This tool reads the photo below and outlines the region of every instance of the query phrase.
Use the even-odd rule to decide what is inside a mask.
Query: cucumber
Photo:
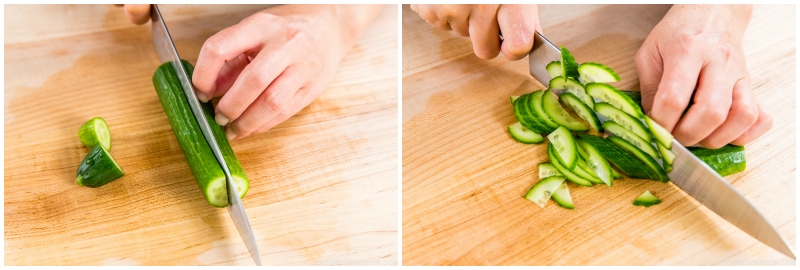
[[[578,71],[581,79],[587,83],[594,82],[606,83],[619,81],[620,79],[619,75],[612,69],[602,64],[591,62],[585,62],[578,67]]]
[[[557,155],[559,161],[563,164],[569,169],[573,169],[577,163],[578,157],[577,146],[571,133],[571,132],[562,126],[557,129],[546,137],[549,139],[551,145],[553,145],[556,151]]]
[[[548,129],[546,133],[551,133],[561,125],[557,123],[544,111],[542,99],[545,91],[538,90],[533,93],[529,103],[530,107],[537,118],[538,121]]]
[[[620,179],[624,177],[617,171],[617,170],[612,167],[610,167],[610,171],[611,169],[613,179]]]
[[[648,190],[647,190],[633,201],[633,205],[640,206],[648,207],[657,204],[658,204],[662,201],[656,197]]]
[[[587,93],[595,99],[609,104],[623,111],[636,118],[643,118],[644,115],[639,105],[637,104],[629,97],[610,85],[602,83],[589,83],[585,86]]]
[[[594,106],[594,111],[622,126],[629,131],[638,136],[647,142],[651,142],[654,141],[653,136],[644,124],[639,120],[619,109],[605,102],[599,102]]]
[[[562,70],[561,66],[560,61],[553,61],[546,65],[546,69],[552,78],[554,78],[562,75]]]
[[[541,207],[544,207],[546,203],[550,198],[555,191],[565,182],[565,178],[560,176],[554,176],[542,179],[538,182],[529,190],[525,196],[526,199],[535,203]]]
[[[588,106],[584,103],[577,97],[571,93],[564,93],[559,96],[559,100],[561,104],[571,109],[578,116],[589,124],[591,128],[595,129],[599,132],[603,132],[603,128],[601,125],[599,120],[596,115],[595,111]]]
[[[596,174],[593,170],[584,160],[579,158],[576,166],[572,173],[574,173],[582,178],[591,182],[594,184],[605,184],[602,180],[598,178]]]
[[[745,149],[743,146],[727,145],[717,149],[709,149],[697,147],[689,147],[688,150],[690,151],[701,160],[707,164],[713,169],[718,172],[721,176],[725,176],[744,171],[746,168]]]
[[[671,150],[674,137],[665,129],[649,117],[645,116],[646,123],[654,137],[660,145],[664,146],[667,149]]]
[[[575,119],[560,105],[558,100],[551,90],[547,90],[543,95],[542,100],[545,113],[549,115],[555,122],[562,126],[563,126],[572,131],[587,131],[588,127],[586,126],[576,119]]]
[[[552,164],[548,162],[543,162],[538,165],[538,173],[539,179],[543,179],[552,176],[562,176]]]
[[[642,107],[641,102],[641,93],[637,91],[631,91],[623,90],[619,90],[619,91],[627,96],[636,104],[641,108]]]
[[[111,150],[111,137],[109,128],[107,124],[103,118],[99,117],[95,117],[83,124],[80,128],[78,133],[80,141],[86,146],[91,148],[98,144],[102,145],[106,150]]]
[[[621,126],[613,121],[610,120],[603,123],[603,127],[608,131],[616,136],[620,137],[639,148],[641,150],[648,154],[655,159],[659,158],[656,148],[651,144],[645,141],[640,137]]]
[[[99,187],[123,176],[124,176],[124,173],[117,163],[104,147],[101,145],[95,145],[83,160],[79,166],[77,172],[76,184],[80,186],[85,186],[94,188]]]
[[[572,78],[577,79],[580,75],[578,71],[578,64],[575,59],[572,55],[565,47],[561,46],[561,61],[562,75],[566,78]]]
[[[617,146],[611,143],[606,139],[597,136],[586,134],[578,134],[579,139],[592,146],[605,156],[609,161],[615,165],[626,175],[632,178],[647,179],[650,177],[650,173],[645,164],[637,158],[632,156]]]
[[[676,155],[672,150],[668,149],[664,146],[659,143],[656,144],[665,164],[673,165],[674,164],[674,160],[676,157]]]
[[[659,180],[663,182],[668,182],[669,178],[664,170],[652,157],[641,150],[637,147],[625,140],[620,137],[615,136],[611,136],[606,138],[612,143],[642,161],[649,170],[648,179]]]
[[[161,65],[156,71],[152,79],[157,93],[178,142],[201,191],[210,205],[217,207],[224,207],[228,205],[226,181],[224,173],[212,152],[193,114],[176,73],[171,64],[168,62]],[[211,103],[201,103],[203,110],[231,174],[240,197],[244,197],[249,189],[249,181],[227,140],[223,129],[214,121],[213,110]],[[191,79],[193,68],[187,61],[182,62]]]
[[[594,100],[591,96],[586,93],[585,86],[575,79],[571,78],[567,78],[565,81],[563,86],[565,91],[573,94],[581,100],[585,104],[591,108],[595,104]]]
[[[571,198],[566,182],[563,182],[553,193],[551,197],[558,205],[564,208],[570,209],[574,209],[574,205]]]
[[[588,157],[589,158],[585,158],[587,165],[594,171],[597,176],[601,181],[609,186],[613,186],[613,172],[610,165],[605,158],[595,147],[581,139],[577,139],[576,143],[579,149],[583,149]]]
[[[536,133],[541,134],[549,133],[545,127],[536,120],[534,116],[530,110],[528,104],[529,104],[528,99],[532,96],[530,92],[529,94],[522,95],[514,101],[514,112],[517,119],[521,125],[530,130]]]
[[[514,101],[520,97],[518,96],[510,96],[510,101],[513,107],[513,105]]]
[[[552,143],[548,145],[548,157],[550,158],[551,162],[556,169],[560,173],[567,179],[578,185],[592,187],[592,182],[588,180],[581,177],[574,173],[563,164],[561,162],[558,157],[555,149]]]
[[[541,135],[531,131],[524,127],[518,122],[508,127],[508,130],[511,135],[516,141],[527,144],[535,144],[543,142],[543,138]]]

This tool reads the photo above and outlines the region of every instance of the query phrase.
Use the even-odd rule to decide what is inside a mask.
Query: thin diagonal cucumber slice
[[[626,129],[635,134],[647,142],[651,142],[654,140],[652,135],[642,122],[621,110],[605,102],[600,102],[595,105],[594,110],[599,114],[604,116],[609,119],[622,126]]]
[[[581,79],[588,83],[591,82],[602,82],[600,83],[616,82],[620,80],[619,75],[612,69],[602,64],[591,62],[585,62],[578,67],[578,71],[580,75]]]
[[[515,116],[521,125],[533,132],[541,134],[546,133],[544,129],[532,116],[527,110],[527,100],[532,95],[528,94],[524,94],[514,101],[513,107]]]
[[[671,172],[673,163],[676,156],[674,152],[659,143],[656,143],[657,146],[660,153],[662,157],[662,164],[664,168],[667,173]]]
[[[643,140],[642,138],[618,124],[611,120],[610,120],[603,123],[603,127],[608,131],[616,136],[620,137],[639,148],[641,150],[648,154],[655,159],[659,158],[656,148],[650,143]]]
[[[535,144],[543,142],[543,137],[539,134],[536,133],[529,130],[523,126],[518,122],[508,127],[508,130],[511,135],[516,141],[527,144]]]
[[[658,204],[662,201],[656,197],[648,190],[647,190],[633,201],[633,205],[640,206],[648,207],[653,205]]]
[[[606,139],[594,135],[586,134],[578,134],[578,137],[583,141],[593,146],[601,153],[612,163],[618,167],[624,174],[631,178],[645,179],[649,179],[650,175],[650,170],[648,170],[645,164],[637,158],[629,154],[617,146],[611,143]]]
[[[546,203],[550,198],[555,191],[565,182],[565,178],[560,176],[554,176],[539,180],[528,192],[525,196],[526,199],[535,203],[541,207],[544,207]]]
[[[109,128],[107,124],[102,117],[95,117],[85,123],[80,127],[79,132],[79,138],[82,143],[86,146],[91,148],[99,144],[103,146],[107,150],[111,150],[111,137]]]
[[[609,104],[623,111],[636,118],[643,118],[644,115],[640,107],[629,97],[610,85],[602,83],[588,83],[585,87],[588,94],[595,99]]]
[[[551,197],[559,206],[569,209],[574,209],[574,205],[569,192],[566,182],[563,182],[556,190]]]
[[[604,182],[596,176],[592,168],[590,168],[588,164],[582,159],[579,158],[576,166],[572,173],[574,173],[582,178],[591,182],[594,184],[604,184]]]
[[[571,93],[564,93],[559,96],[559,100],[561,104],[571,109],[578,116],[589,124],[591,128],[595,129],[599,132],[603,132],[603,129],[598,118],[597,117],[595,111],[584,103],[577,97]]]
[[[611,136],[607,138],[609,141],[635,157],[642,161],[649,170],[649,179],[660,180],[663,182],[668,182],[669,179],[664,170],[652,157],[632,144],[625,140],[619,137]]]
[[[562,176],[552,164],[548,162],[543,162],[538,165],[538,171],[539,179],[543,179],[552,176]]]
[[[548,145],[548,157],[550,158],[551,162],[556,169],[560,173],[567,179],[578,185],[592,187],[592,182],[585,179],[579,176],[574,173],[563,164],[561,162],[558,157],[555,149],[552,143]]]
[[[583,149],[589,157],[585,159],[588,166],[593,169],[596,175],[601,181],[609,186],[613,186],[613,172],[611,167],[604,156],[598,151],[595,147],[581,139],[576,139],[576,143],[579,149]]]
[[[529,109],[530,107],[541,124],[547,128],[549,133],[553,131],[560,126],[560,125],[553,120],[544,110],[543,105],[542,98],[545,91],[538,90],[532,94],[530,100]]]
[[[561,61],[553,61],[546,65],[546,69],[550,76],[554,78],[562,75],[562,68],[560,62]]]
[[[581,100],[585,104],[590,107],[593,107],[595,102],[591,96],[586,93],[585,86],[575,79],[571,78],[566,78],[564,85],[564,89],[565,91],[573,94]]]
[[[558,128],[547,136],[550,142],[553,146],[556,151],[557,157],[559,161],[563,164],[569,169],[573,169],[577,162],[578,157],[577,146],[571,133],[571,132],[562,126]]]
[[[645,115],[645,120],[650,130],[655,138],[658,142],[667,149],[671,150],[674,137],[665,129],[649,117]]]
[[[561,46],[561,59],[562,75],[567,78],[573,78],[577,79],[580,75],[578,71],[578,64],[575,59],[569,51],[565,47]]]
[[[542,95],[544,111],[557,123],[562,126],[563,126],[572,131],[585,131],[589,128],[576,119],[573,118],[560,104],[558,100],[553,93],[549,89]]]

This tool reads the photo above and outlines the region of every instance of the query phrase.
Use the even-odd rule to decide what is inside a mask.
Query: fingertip
[[[131,22],[135,24],[140,25],[144,24],[148,22],[150,18],[149,16],[150,12],[150,4],[124,4],[124,10],[126,15]]]

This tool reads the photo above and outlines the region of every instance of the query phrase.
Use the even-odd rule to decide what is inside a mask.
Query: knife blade
[[[721,176],[698,158],[676,140],[673,141],[673,150],[676,155],[672,170],[668,175],[671,182],[700,203],[727,221],[761,242],[791,258],[796,259],[793,249],[789,244],[762,214],[755,207]],[[546,70],[546,65],[553,61],[561,61],[561,50],[537,31],[536,33],[532,50],[529,54],[529,64],[530,74],[543,85],[547,86],[552,77]],[[607,120],[602,115],[598,115],[601,121]],[[553,93],[560,94],[561,90]]]
[[[202,108],[187,74],[181,61],[160,11],[157,5],[153,3],[150,15],[152,22],[152,30],[153,42],[160,60],[163,62],[170,62],[175,70],[181,83],[183,89],[188,101],[192,112],[207,142],[225,175],[229,204],[226,208],[256,265],[261,265],[260,254],[248,220],[247,216],[227,165],[224,159],[209,125],[204,115]]]

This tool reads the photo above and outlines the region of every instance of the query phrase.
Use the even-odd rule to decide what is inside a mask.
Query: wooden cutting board
[[[597,185],[591,188],[569,186],[576,209],[567,211],[551,202],[543,209],[522,197],[537,180],[536,165],[547,160],[545,145],[525,145],[512,141],[505,128],[516,121],[507,97],[544,88],[528,74],[528,59],[513,62],[501,57],[486,62],[473,55],[470,40],[453,33],[432,28],[408,7],[403,6],[403,116],[402,156],[403,185],[403,265],[673,265],[742,264],[795,265],[794,261],[762,244],[697,203],[673,185],[655,181],[620,179],[611,187]],[[796,243],[795,124],[795,6],[757,6],[745,38],[747,63],[757,99],[774,118],[774,127],[760,139],[746,146],[747,171],[725,178],[763,213],[793,247]],[[668,10],[670,6],[584,5],[543,5],[540,12],[544,33],[554,44],[568,47],[579,62],[600,62],[614,68],[623,79],[615,85],[622,89],[639,90],[633,58],[636,52],[649,32]],[[635,207],[630,202],[646,190],[651,190],[663,201],[651,208]]]
[[[5,6],[4,215],[5,265],[254,265],[251,258],[226,210],[212,207],[203,198],[188,167],[152,85],[151,77],[160,62],[152,45],[150,25],[136,26],[128,23],[121,9],[106,5],[46,6]],[[398,6],[386,6],[341,64],[329,88],[303,111],[266,133],[230,142],[252,183],[244,202],[265,265],[398,264],[398,118],[397,95]],[[260,10],[266,6],[163,6],[162,11],[181,55],[194,64],[203,42],[210,36]],[[106,119],[112,131],[112,153],[127,175],[98,189],[79,187],[74,183],[77,166],[89,151],[78,141],[77,130],[84,122],[98,115]]]

